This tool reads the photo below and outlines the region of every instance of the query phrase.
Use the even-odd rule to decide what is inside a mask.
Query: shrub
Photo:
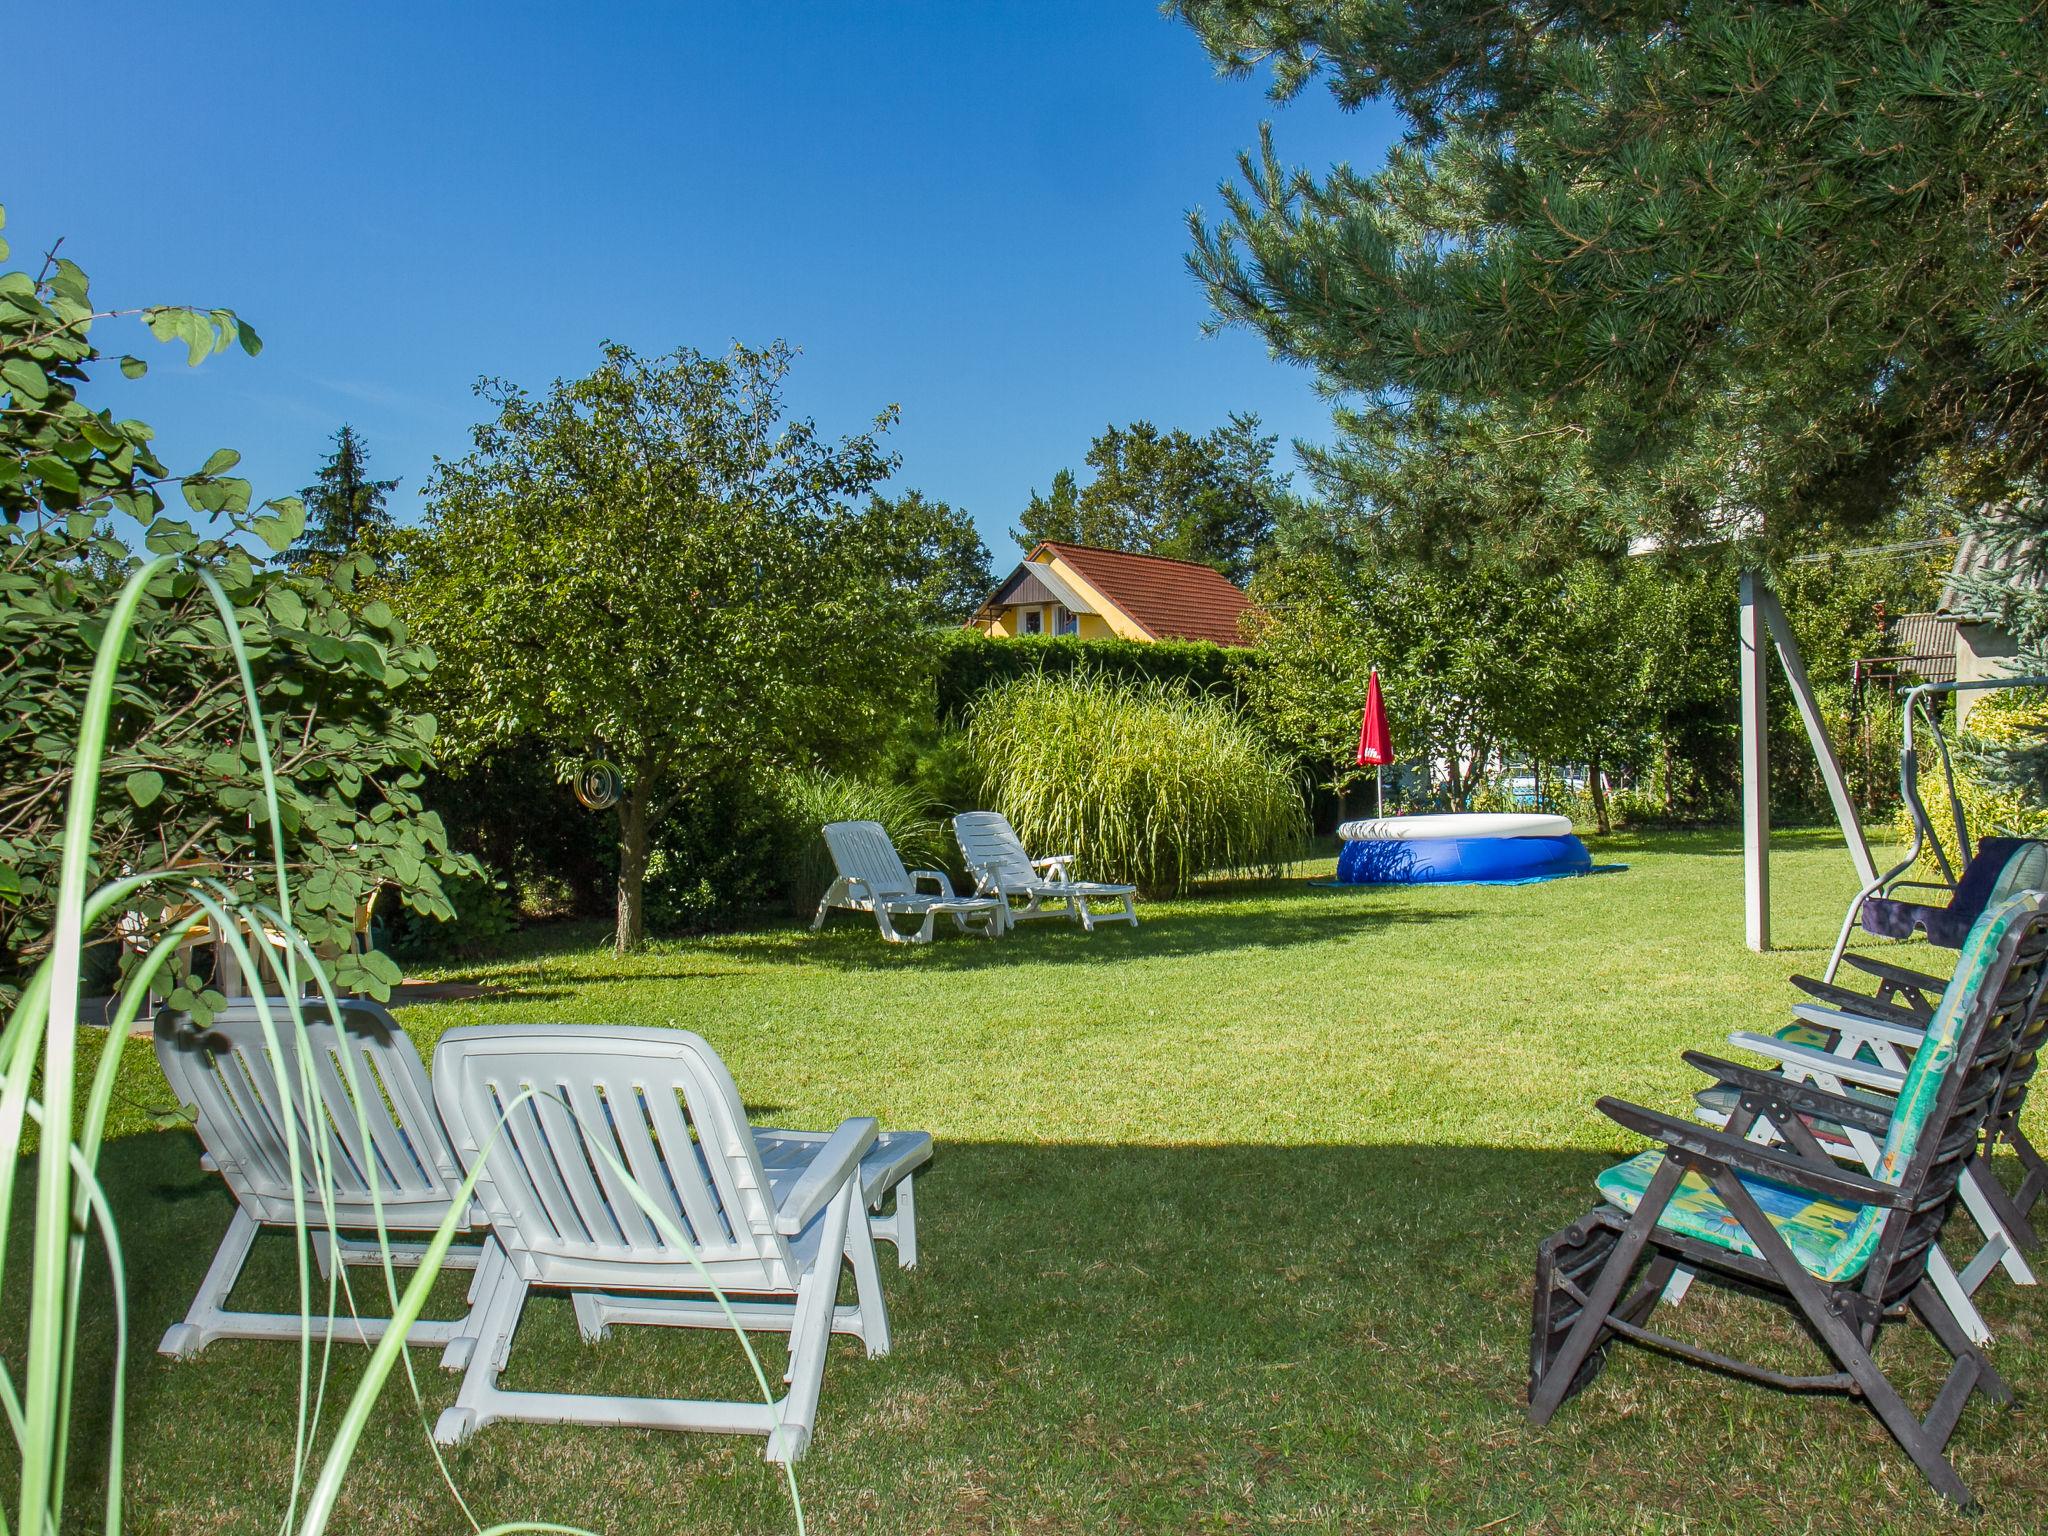
[[[941,722],[963,720],[983,692],[1006,681],[1038,673],[1067,674],[1084,671],[1133,680],[1181,681],[1198,690],[1235,695],[1234,660],[1241,665],[1250,652],[1205,641],[1142,642],[1117,638],[1082,639],[1076,636],[991,637],[972,629],[942,632],[937,638],[936,711]]]
[[[445,921],[430,921],[401,908],[389,918],[388,946],[393,954],[407,962],[431,963],[479,958],[497,949],[518,928],[516,907],[503,882],[483,875],[452,878],[443,885],[454,915]]]
[[[1066,676],[1031,674],[991,689],[975,704],[968,735],[988,798],[1034,849],[1075,854],[1088,877],[1129,881],[1149,895],[1181,894],[1204,871],[1274,871],[1299,855],[1308,834],[1301,776],[1285,757],[1271,749],[1223,700],[1168,681],[1127,682],[1090,672]]]
[[[654,834],[645,888],[646,922],[654,932],[680,933],[732,926],[744,914],[775,906],[783,896],[798,841],[792,832],[779,777],[734,766],[698,782]]]
[[[929,802],[914,788],[826,771],[791,774],[783,785],[785,810],[796,855],[789,861],[788,899],[792,912],[809,916],[834,878],[834,868],[821,829],[831,822],[862,820],[880,822],[908,868],[952,868],[956,863],[946,831],[932,816]]]

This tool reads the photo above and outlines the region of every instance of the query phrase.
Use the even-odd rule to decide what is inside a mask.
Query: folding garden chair
[[[1540,1425],[1596,1375],[1617,1336],[1713,1369],[1789,1390],[1844,1392],[1864,1399],[1939,1493],[1966,1505],[1971,1496],[1945,1455],[1946,1443],[1974,1393],[2010,1403],[2010,1390],[1928,1279],[1928,1258],[1978,1144],[2048,955],[2048,898],[2028,892],[1986,913],[1964,946],[1957,972],[1891,1105],[1882,1106],[1692,1052],[1684,1059],[1741,1096],[1726,1129],[1720,1131],[1604,1097],[1597,1106],[1618,1123],[1662,1143],[1599,1176],[1603,1205],[1538,1246],[1529,1391],[1531,1421]],[[1792,1376],[1650,1330],[1646,1321],[1680,1266],[1779,1302],[1799,1315],[1838,1369]],[[1882,1326],[1909,1311],[1918,1316],[1955,1362],[1924,1419],[1911,1411],[1872,1355]],[[1818,1117],[1883,1137],[1875,1173],[1843,1169],[1816,1140],[1809,1123]],[[1763,1145],[1747,1138],[1764,1121],[1783,1145]]]
[[[870,820],[827,824],[822,831],[837,874],[821,900],[811,930],[819,932],[834,907],[872,913],[882,936],[891,943],[931,943],[937,919],[944,915],[963,933],[975,923],[988,938],[1001,935],[1006,925],[1003,901],[987,896],[958,897],[943,870],[907,871],[885,828]],[[921,920],[921,926],[911,934],[898,930],[894,922],[899,915]],[[919,883],[929,881],[937,888],[929,894],[919,890]]]
[[[509,1273],[480,1309],[479,1340],[457,1398],[435,1427],[436,1440],[451,1445],[495,1420],[616,1425],[766,1435],[768,1460],[791,1461],[805,1453],[813,1430],[830,1334],[859,1336],[872,1356],[887,1352],[889,1336],[861,1169],[879,1134],[873,1118],[848,1119],[799,1161],[787,1153],[770,1166],[722,1061],[698,1035],[663,1027],[460,1027],[443,1036],[435,1056],[434,1090],[458,1156],[479,1173],[477,1197],[508,1257]],[[586,1338],[616,1323],[780,1331],[790,1336],[786,1394],[778,1401],[712,1401],[507,1390],[497,1385],[529,1293],[536,1286],[569,1291]],[[857,1301],[837,1303],[842,1266],[851,1262]]]
[[[179,1104],[193,1110],[205,1166],[220,1173],[236,1200],[235,1214],[185,1319],[165,1332],[159,1352],[190,1357],[218,1338],[298,1339],[301,1316],[230,1311],[228,1299],[261,1227],[295,1227],[294,1192],[300,1196],[323,1275],[337,1252],[346,1265],[378,1265],[387,1246],[395,1265],[415,1265],[425,1248],[424,1236],[384,1244],[357,1235],[382,1223],[386,1232],[422,1235],[438,1230],[454,1204],[460,1178],[415,1047],[388,1011],[369,999],[344,999],[336,1019],[319,1000],[303,1000],[304,1037],[295,1029],[287,1000],[268,1000],[277,1048],[271,1049],[255,999],[232,1001],[202,1029],[183,1014],[160,1011],[153,1030],[157,1059]],[[479,1271],[469,1293],[472,1309],[503,1269],[503,1254],[486,1240],[481,1247],[452,1247],[445,1266]],[[466,1361],[466,1320],[415,1322],[408,1343],[451,1346],[443,1364],[456,1369]],[[386,1319],[343,1317],[334,1320],[334,1337],[361,1341],[382,1337]],[[488,1234],[470,1211],[461,1224],[483,1241]],[[310,1321],[315,1337],[326,1331],[326,1317]]]
[[[2021,1115],[2048,1031],[2048,971],[2016,1030],[2014,1048],[2003,1069],[1981,1142],[1962,1170],[1958,1193],[1985,1241],[1959,1270],[1939,1244],[1929,1256],[1930,1276],[1975,1342],[1989,1343],[1992,1333],[1971,1299],[1994,1271],[2003,1270],[2014,1283],[2029,1287],[2039,1282],[2028,1256],[2039,1251],[2039,1238],[2029,1218],[2048,1182],[2048,1164],[2021,1128]],[[1905,1082],[1911,1057],[1923,1045],[1925,1029],[1805,1004],[1794,1011],[1800,1023],[1768,1035],[1737,1032],[1730,1043],[1773,1059],[1780,1074],[1828,1091],[1885,1107]],[[1877,1138],[1857,1128],[1819,1117],[1808,1124],[1822,1145],[1837,1157],[1874,1168],[1880,1151]],[[1697,1093],[1703,1121],[1723,1125],[1739,1095],[1723,1085]],[[2017,1188],[2009,1191],[1992,1161],[2002,1145],[2014,1154],[2021,1175]]]
[[[1122,911],[1106,915],[1109,920],[1124,920],[1137,927],[1134,886],[1073,880],[1069,870],[1075,859],[1070,853],[1033,860],[1009,822],[999,813],[982,811],[957,814],[952,823],[964,860],[976,879],[976,893],[1001,899],[1007,924],[1043,917],[1067,917],[1088,932],[1105,916],[1092,911],[1089,902],[1098,900],[1119,902]],[[1021,910],[1010,903],[1019,897],[1026,903]]]

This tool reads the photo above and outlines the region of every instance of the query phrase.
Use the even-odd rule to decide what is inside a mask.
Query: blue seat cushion
[[[2033,839],[1990,837],[1981,839],[1947,904],[1940,906],[1877,896],[1865,898],[1860,919],[1863,929],[1877,937],[1908,939],[1916,930],[1923,931],[1931,944],[1959,950],[1969,930],[1986,906],[2001,873],[2013,853]]]

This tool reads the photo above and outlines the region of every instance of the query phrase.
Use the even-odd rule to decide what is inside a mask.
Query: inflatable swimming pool
[[[1572,832],[1569,818],[1554,815],[1457,813],[1352,821],[1338,827],[1343,843],[1338,863],[1336,883],[1356,885],[1404,883],[1517,883],[1591,873],[1591,853]]]

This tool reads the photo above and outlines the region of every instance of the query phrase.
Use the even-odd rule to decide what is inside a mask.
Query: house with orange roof
[[[1075,635],[1083,639],[1118,637],[1137,641],[1198,640],[1227,645],[1245,645],[1240,622],[1251,604],[1245,593],[1210,566],[1169,558],[1048,541],[1040,542],[985,601],[967,625],[994,636]]]

